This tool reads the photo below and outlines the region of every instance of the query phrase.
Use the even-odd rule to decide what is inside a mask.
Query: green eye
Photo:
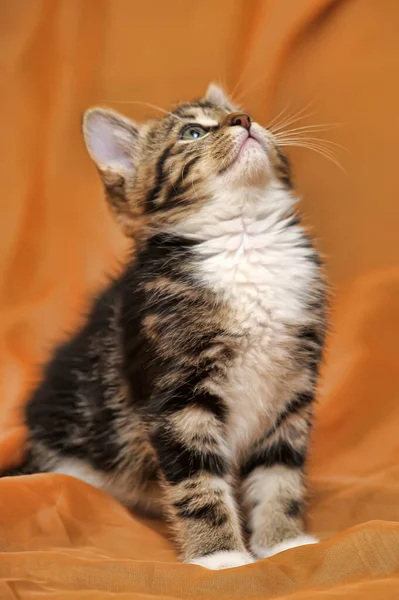
[[[207,132],[204,128],[199,125],[187,125],[183,130],[180,135],[181,139],[188,141],[194,141],[204,136]]]

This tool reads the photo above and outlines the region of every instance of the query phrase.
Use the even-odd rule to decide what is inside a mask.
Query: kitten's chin
[[[262,187],[267,184],[271,176],[271,165],[266,151],[254,140],[250,139],[246,144],[246,147],[242,149],[238,157],[233,162],[223,175],[226,184],[234,185],[234,187],[247,186],[249,185]]]

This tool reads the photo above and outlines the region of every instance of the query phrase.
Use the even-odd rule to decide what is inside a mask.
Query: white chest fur
[[[229,372],[227,385],[223,391],[229,410],[229,445],[232,452],[243,450],[271,425],[275,416],[290,399],[294,383],[289,365],[294,341],[292,330],[306,319],[305,311],[306,293],[316,274],[316,267],[309,257],[309,249],[300,244],[303,231],[298,227],[287,225],[287,217],[294,202],[293,198],[284,190],[271,188],[262,199],[226,197],[209,208],[206,215],[202,214],[197,221],[197,235],[203,235],[203,240],[198,249],[200,256],[200,278],[222,297],[231,309],[232,317],[232,327],[241,338],[237,356]]]

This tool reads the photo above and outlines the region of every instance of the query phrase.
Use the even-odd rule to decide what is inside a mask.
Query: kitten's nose
[[[249,131],[251,124],[251,120],[248,114],[238,112],[234,112],[226,116],[224,120],[226,125],[233,126],[241,126]]]

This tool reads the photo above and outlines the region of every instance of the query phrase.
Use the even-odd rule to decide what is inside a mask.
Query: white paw
[[[271,547],[261,547],[256,545],[252,545],[252,549],[255,555],[259,558],[264,558],[269,557],[282,552],[286,550],[306,545],[314,544],[319,542],[319,540],[312,536],[303,534],[296,537],[285,540]]]
[[[254,559],[248,552],[228,551],[221,551],[205,556],[201,556],[194,559],[188,563],[201,566],[213,570],[218,570],[238,567],[255,562]]]

